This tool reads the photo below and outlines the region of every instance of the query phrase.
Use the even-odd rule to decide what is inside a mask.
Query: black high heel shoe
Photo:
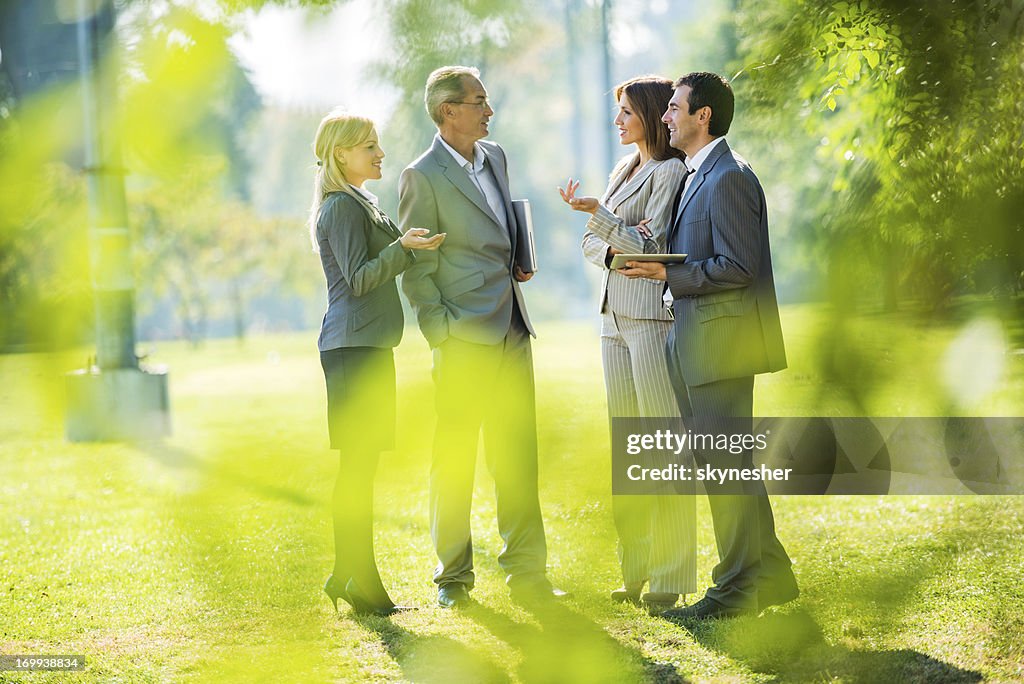
[[[387,604],[376,604],[359,593],[358,586],[353,579],[349,579],[345,586],[341,587],[339,582],[331,575],[325,584],[324,591],[332,601],[337,611],[337,602],[340,598],[350,605],[355,613],[359,615],[373,615],[385,617],[397,613],[416,609],[413,607],[396,605],[388,599]]]
[[[323,590],[332,601],[336,612],[339,597],[351,606],[352,602],[344,586],[337,581],[332,574],[327,580],[323,588]]]

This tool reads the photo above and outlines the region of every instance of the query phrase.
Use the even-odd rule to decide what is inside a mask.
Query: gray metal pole
[[[135,352],[134,311],[134,281],[131,267],[130,242],[124,187],[124,176],[116,121],[117,97],[116,42],[114,34],[114,8],[111,0],[103,0],[99,5],[88,0],[78,0],[80,19],[78,24],[80,76],[84,123],[84,154],[88,191],[90,262],[95,301],[97,364],[101,370],[139,367]]]
[[[67,407],[65,430],[70,441],[151,440],[170,434],[169,396],[166,369],[141,370],[135,352],[134,315],[134,281],[131,265],[131,249],[116,112],[118,103],[114,9],[112,0],[78,0],[79,20],[77,31],[84,128],[84,155],[88,189],[90,264],[96,311],[96,364],[66,375]]]

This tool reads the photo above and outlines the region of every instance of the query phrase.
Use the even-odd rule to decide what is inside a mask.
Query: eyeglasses
[[[484,100],[476,102],[449,101],[450,104],[460,104],[474,106],[478,107],[481,109],[485,109],[490,107],[489,100],[485,98]]]

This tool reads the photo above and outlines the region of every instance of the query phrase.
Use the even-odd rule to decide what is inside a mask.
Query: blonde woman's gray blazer
[[[582,245],[585,258],[605,270],[600,307],[601,314],[607,310],[636,319],[672,320],[672,312],[664,307],[662,299],[664,283],[648,279],[629,279],[608,268],[608,246],[625,253],[645,253],[645,239],[635,228],[644,218],[652,219],[647,227],[652,234],[653,250],[649,244],[647,252],[665,253],[667,237],[672,221],[674,204],[686,175],[686,165],[676,157],[661,161],[651,160],[627,181],[623,180],[638,162],[638,153],[621,160],[612,174],[598,209],[588,222]]]
[[[316,237],[328,288],[328,307],[322,323],[318,344],[319,351],[360,346],[387,348],[396,346],[401,341],[404,319],[395,278],[414,262],[414,256],[400,244],[401,233],[385,214],[364,199],[342,192],[336,192],[328,195],[322,204],[317,218]]]

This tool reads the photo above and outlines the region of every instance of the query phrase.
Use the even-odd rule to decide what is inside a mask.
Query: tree
[[[179,334],[196,346],[206,338],[210,321],[229,317],[234,335],[241,340],[247,332],[249,303],[258,296],[274,292],[279,295],[303,288],[312,258],[309,242],[299,221],[262,217],[241,200],[225,198],[222,188],[229,182],[227,161],[221,156],[193,160],[191,167],[172,182],[166,179],[134,188],[129,200],[133,210],[132,223],[136,232],[135,269],[146,276],[139,290],[140,308],[144,314],[169,301],[174,308],[180,327]]]
[[[140,285],[140,301],[149,311],[164,301],[173,302],[182,334],[195,345],[207,336],[209,323],[227,315],[237,338],[246,335],[248,304],[261,293],[286,292],[296,284],[297,258],[310,261],[300,222],[261,218],[251,206],[252,159],[246,146],[248,131],[261,105],[254,89],[228,49],[226,24],[201,18],[187,9],[179,8],[167,15],[143,13],[132,16],[130,33],[138,38],[131,45],[130,73],[140,73],[126,84],[125,107],[127,156],[133,169],[133,222],[138,232],[137,271],[147,275]]]
[[[75,156],[81,115],[70,103],[79,103],[69,82],[74,80],[74,61],[66,59],[74,44],[40,54],[47,39],[68,37],[68,28],[56,20],[53,7],[42,3],[0,2],[0,158],[0,348],[20,348],[64,346],[79,343],[91,324],[87,315],[91,296],[85,231],[75,232],[73,226],[85,224],[84,180],[68,165]],[[34,21],[43,23],[34,34],[26,30]]]
[[[820,255],[827,252],[833,292],[845,300],[861,299],[866,291],[877,290],[891,309],[900,297],[926,300],[932,307],[945,307],[953,294],[1018,288],[1024,265],[1024,166],[1020,122],[1024,117],[1024,85],[1019,72],[1024,55],[1024,3],[999,1],[906,3],[881,0],[833,3],[814,0],[788,0],[776,3],[745,3],[739,16],[743,66],[735,85],[755,111],[749,115],[774,124],[768,130],[779,131],[801,124],[822,168],[803,188],[804,198],[817,195],[804,219],[804,235]],[[799,142],[789,152],[807,150]]]

